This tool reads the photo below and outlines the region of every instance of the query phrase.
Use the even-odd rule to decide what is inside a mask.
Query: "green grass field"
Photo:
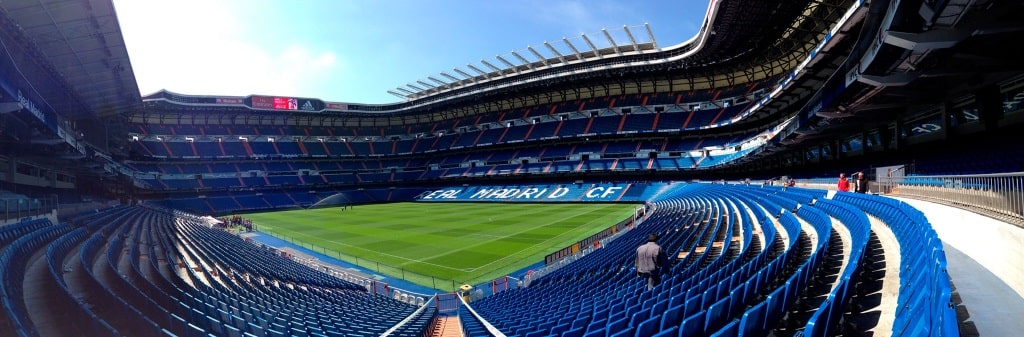
[[[506,274],[543,260],[546,255],[559,250],[632,216],[635,205],[628,204],[412,203],[394,203],[356,206],[343,211],[339,208],[327,208],[246,214],[260,230],[331,256],[375,270],[379,272],[436,288],[443,288],[436,278],[468,283],[483,282]],[[424,278],[413,273],[429,276]]]

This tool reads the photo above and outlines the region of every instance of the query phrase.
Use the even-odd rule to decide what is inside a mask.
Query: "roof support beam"
[[[429,89],[432,89],[436,87],[436,86],[429,84],[421,80],[418,80],[415,82]]]
[[[616,54],[621,56],[622,54],[618,46],[610,34],[607,30],[608,29],[602,29],[602,32],[612,47]]]
[[[512,55],[514,56],[529,68],[533,69],[532,63],[526,59],[520,54],[516,51],[512,51]]]
[[[407,99],[409,98],[405,95],[403,95],[392,90],[389,90],[386,92],[392,95],[396,96],[403,99]]]
[[[473,70],[486,77],[487,77],[487,73],[481,70],[475,66],[471,64],[469,64],[466,66],[472,70]]]
[[[562,40],[574,53],[577,58],[577,60],[582,60],[583,58],[581,54],[577,48],[566,38],[563,37]]]
[[[501,68],[499,68],[487,61],[482,59],[481,62],[483,64],[492,69],[500,74]]]
[[[623,28],[626,33],[635,52],[640,52],[639,48],[636,41],[629,28],[627,25],[623,25]]]
[[[892,31],[888,31],[884,39],[885,43],[905,49],[915,51],[922,51],[928,49],[939,49],[952,47],[969,36],[967,33],[961,33],[950,30],[934,30],[920,33],[911,33]]]
[[[404,92],[408,94],[409,95],[415,95],[416,93],[416,92],[411,91],[407,89],[400,87],[398,88],[396,88],[396,90]]]
[[[519,69],[513,64],[500,55],[497,55],[496,58],[503,63],[513,70],[518,74],[520,73]]]
[[[581,36],[594,53],[599,59],[603,58],[603,55],[601,55],[596,47],[586,34],[581,34]]]
[[[449,86],[449,83],[444,82],[432,76],[428,76],[428,79],[437,83],[441,85],[442,86]]]
[[[455,82],[457,82],[461,81],[461,80],[447,73],[443,72],[440,73],[440,74],[445,77]],[[469,77],[468,75],[467,77]]]
[[[475,78],[475,76],[473,76],[467,73],[462,70],[457,68],[453,68],[453,71],[471,80],[475,83],[477,82]]]
[[[550,65],[545,57],[534,49],[531,45],[526,48],[536,57],[546,66]]]
[[[566,60],[562,54],[549,43],[545,40],[544,44],[547,48],[555,54],[561,62],[561,63],[565,64]]]
[[[656,50],[660,52],[661,50],[657,43],[653,32],[649,24],[648,23],[644,23],[645,30],[646,30],[652,44]]]

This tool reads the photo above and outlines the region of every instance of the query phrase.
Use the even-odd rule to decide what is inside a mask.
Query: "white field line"
[[[565,231],[560,234],[547,239],[525,248],[519,251],[506,255],[503,257],[474,268],[467,268],[469,272],[474,272],[480,269],[509,258],[515,256],[520,253],[563,236],[569,233],[569,231]],[[583,213],[571,215],[558,220],[560,221],[577,216],[597,211],[596,209],[591,211]],[[483,244],[492,242],[496,240],[480,243],[472,246],[478,246]],[[589,225],[600,219],[596,219],[584,225]],[[461,250],[450,252],[449,254],[457,252]],[[473,247],[471,246],[467,246],[466,248]],[[512,236],[511,235],[506,236],[504,237]]]
[[[415,259],[373,250],[367,248],[345,243],[332,240],[328,240],[303,232],[292,232],[292,233],[348,247],[377,254],[391,257],[409,262],[394,267],[405,267],[410,262],[423,264],[445,269],[470,273],[498,262],[530,249],[563,236],[570,232],[567,231],[505,256],[485,264],[472,268],[456,268],[428,262],[425,261],[435,258],[460,252],[469,248],[475,247],[486,244],[530,231],[545,226],[551,225],[551,223],[546,223],[541,225],[536,226],[520,231],[504,235],[476,234],[474,235],[487,236],[493,238],[493,240],[482,241],[472,245],[464,246],[460,249],[439,254],[432,255],[424,258]],[[569,215],[558,219],[558,222],[581,215],[597,211],[597,209],[587,212]],[[596,219],[586,224],[588,225],[600,219]],[[512,217],[511,216],[505,216],[499,218]]]
[[[420,260],[407,258],[402,256],[381,252],[358,246],[336,241],[332,240],[328,240],[303,232],[291,232],[292,234],[296,234],[336,244],[381,255],[392,257],[398,259],[430,265],[435,267],[466,272],[466,269],[454,268],[437,264],[426,262]]]
[[[480,241],[474,244],[462,246],[460,249],[447,251],[442,253],[436,254],[422,258],[422,260],[429,260],[440,257],[457,253],[473,247],[475,247],[487,244],[530,231],[532,230],[550,225],[550,223],[545,223],[540,225],[528,228],[521,231],[511,233],[504,235],[492,235],[493,239]],[[484,266],[479,266],[475,268],[447,268],[449,269],[458,270],[466,272],[472,272]],[[545,240],[527,248],[527,249],[543,243],[549,240]],[[407,259],[407,260],[425,263],[420,260]],[[560,219],[563,220],[572,217],[571,216]],[[500,259],[495,261],[500,261]],[[426,263],[432,265],[431,263]]]

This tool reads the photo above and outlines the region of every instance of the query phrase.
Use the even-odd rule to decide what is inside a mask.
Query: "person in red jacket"
[[[849,191],[850,184],[845,175],[845,173],[840,173],[840,175],[837,183],[837,187],[838,191],[847,192]]]

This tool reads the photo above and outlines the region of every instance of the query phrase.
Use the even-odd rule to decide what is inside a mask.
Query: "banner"
[[[513,202],[601,202],[638,201],[639,193],[630,193],[631,197],[625,197],[634,184],[568,184],[564,185],[509,186],[454,187],[436,190],[423,194],[418,200],[423,201],[490,201]]]

